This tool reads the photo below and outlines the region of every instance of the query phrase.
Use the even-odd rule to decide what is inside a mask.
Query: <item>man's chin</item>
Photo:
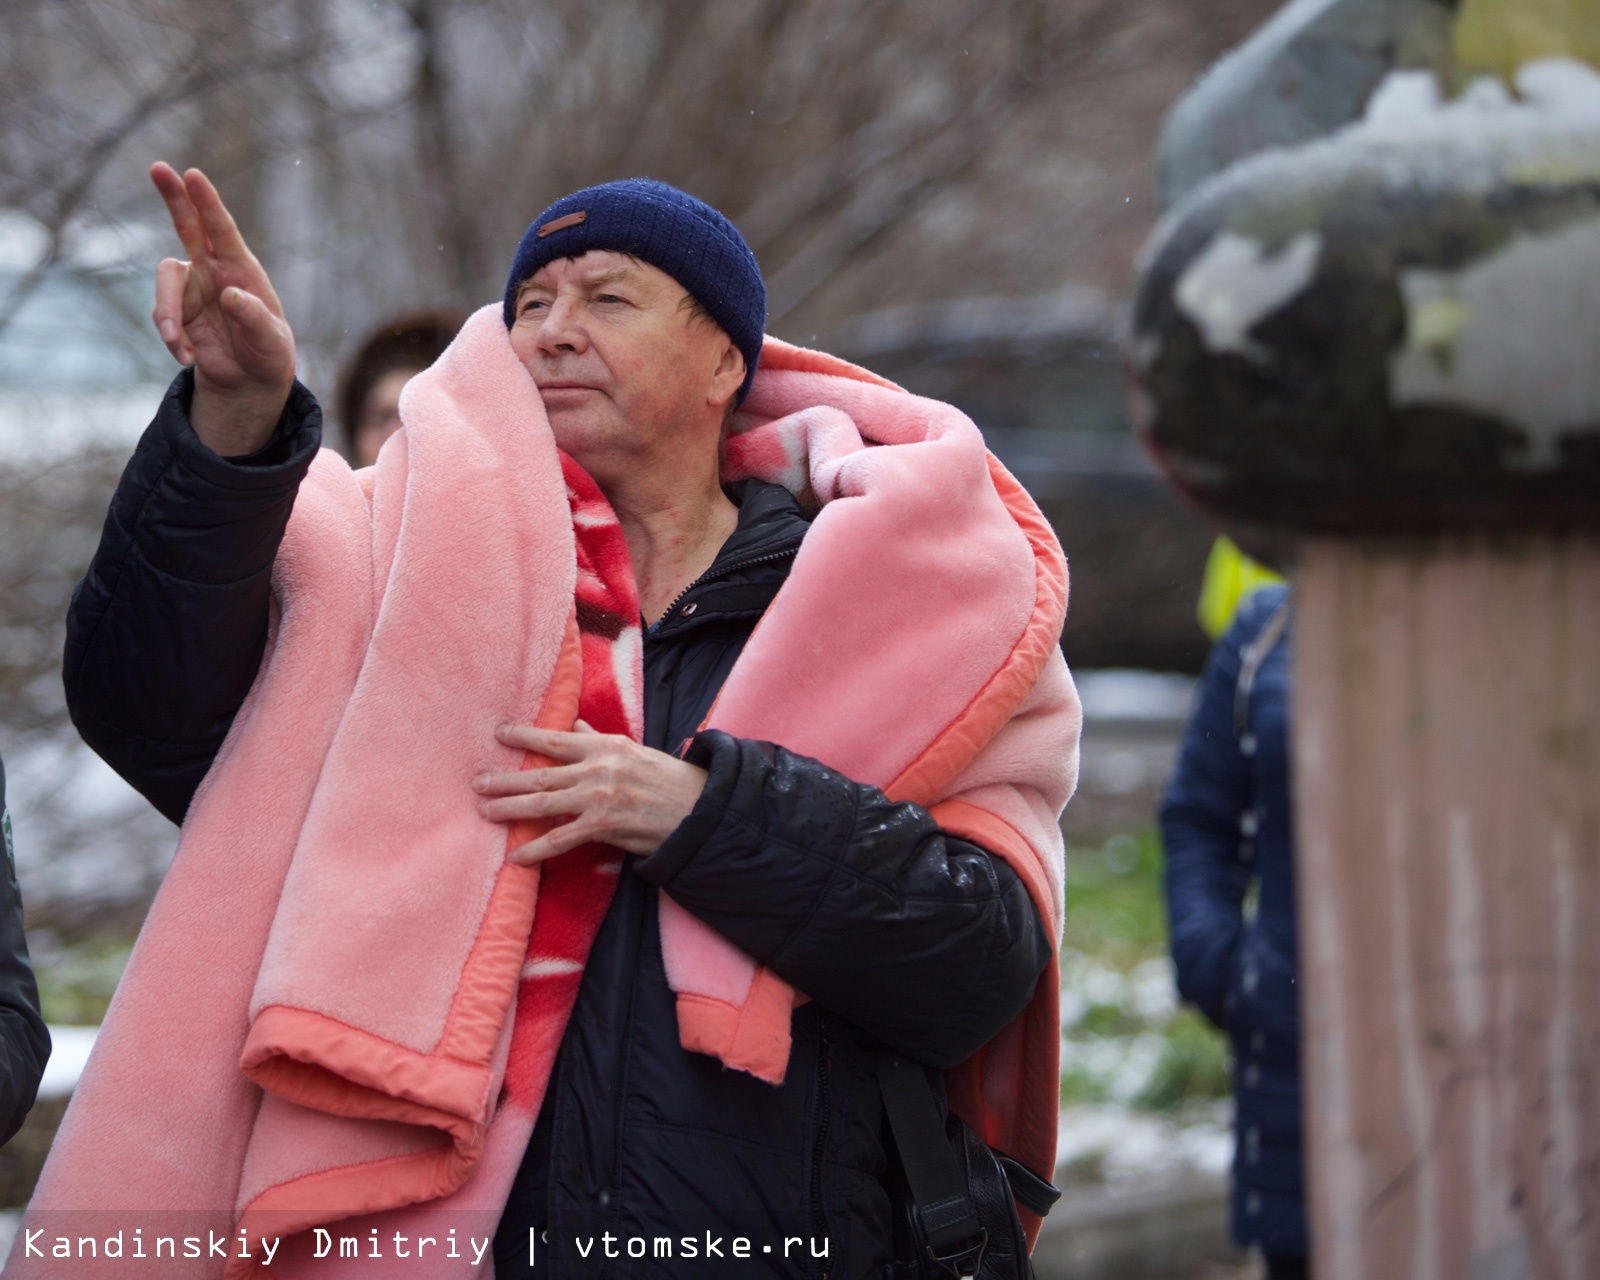
[[[608,434],[605,423],[597,421],[595,415],[560,408],[552,409],[547,405],[546,410],[552,434],[558,447],[579,462],[605,440]]]

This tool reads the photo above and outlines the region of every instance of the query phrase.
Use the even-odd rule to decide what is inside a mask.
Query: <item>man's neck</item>
[[[631,479],[601,486],[617,515],[628,546],[638,588],[641,613],[647,624],[655,623],[680,593],[709,568],[723,544],[738,525],[738,508],[726,497],[714,470],[703,474],[663,472],[641,467],[631,473]]]

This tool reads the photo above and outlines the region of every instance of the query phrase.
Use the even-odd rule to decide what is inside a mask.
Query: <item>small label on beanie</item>
[[[586,211],[578,211],[553,220],[540,226],[536,233],[538,238],[543,238],[557,231],[583,223],[587,215]]]

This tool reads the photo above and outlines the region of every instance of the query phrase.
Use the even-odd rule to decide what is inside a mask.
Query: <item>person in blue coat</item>
[[[1261,1250],[1273,1280],[1307,1276],[1308,1235],[1304,1188],[1293,844],[1289,765],[1290,597],[1286,586],[1270,586],[1249,596],[1207,659],[1194,709],[1160,811],[1171,944],[1179,992],[1229,1035],[1235,1061],[1236,1135],[1231,1220],[1232,1235],[1240,1245]]]

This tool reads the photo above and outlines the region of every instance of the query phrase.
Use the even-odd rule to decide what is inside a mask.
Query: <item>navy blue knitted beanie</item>
[[[720,325],[744,356],[747,372],[735,401],[742,402],[756,373],[767,314],[765,288],[756,259],[737,229],[726,217],[703,202],[661,181],[630,178],[580,190],[553,203],[533,221],[519,244],[504,296],[504,319],[508,328],[512,327],[517,287],[550,261],[595,249],[627,253],[664,271],[682,285]]]

